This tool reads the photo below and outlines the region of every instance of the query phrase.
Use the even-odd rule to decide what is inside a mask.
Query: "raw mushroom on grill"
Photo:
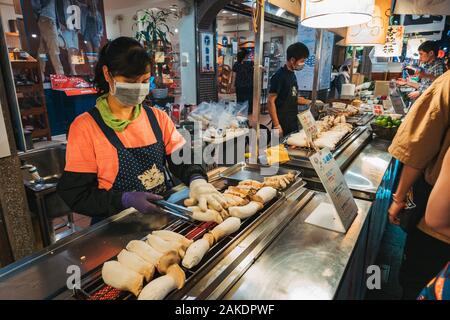
[[[159,273],[164,274],[169,266],[180,262],[180,257],[177,251],[169,251],[165,253],[158,252],[158,251],[143,241],[137,240],[132,240],[127,244],[126,249],[137,254],[143,259],[151,263],[155,266]]]
[[[168,252],[173,251],[177,252],[180,255],[181,259],[184,255],[187,248],[182,244],[180,242],[174,241],[168,241],[161,238],[153,234],[149,234],[146,241],[148,245],[163,254],[167,254]]]
[[[230,217],[223,222],[212,229],[210,233],[214,236],[215,241],[217,242],[221,239],[239,230],[241,224],[241,220],[239,218],[235,217]]]
[[[202,259],[205,254],[207,253],[210,248],[210,244],[209,244],[208,240],[207,240],[203,238],[196,241],[187,249],[186,254],[182,260],[182,264],[185,268],[190,269],[197,265]]]
[[[117,289],[130,292],[137,297],[142,289],[144,276],[139,273],[130,269],[117,261],[108,261],[103,264],[102,271],[102,277],[105,284]]]
[[[124,248],[117,257],[118,262],[119,262],[126,267],[144,276],[145,280],[148,282],[153,278],[155,270],[155,266],[151,263],[144,260],[135,253],[129,251]]]
[[[189,207],[189,208],[192,212],[192,218],[195,220],[206,222],[215,222],[219,224],[219,223],[223,222],[223,219],[221,213],[215,210],[211,209],[205,210],[207,211],[202,211],[199,207],[195,206],[196,207]]]
[[[152,232],[152,234],[157,236],[163,239],[163,240],[175,242],[179,242],[183,248],[187,249],[193,242],[193,240],[189,239],[188,239],[182,235],[172,231],[166,230],[157,230]]]
[[[238,206],[229,208],[230,215],[233,217],[236,217],[240,219],[243,219],[251,217],[263,208],[263,204],[260,202],[255,201],[251,201],[250,203],[244,206]]]
[[[227,236],[239,230],[241,223],[241,219],[234,217],[230,217],[223,222],[217,226],[207,234],[203,236],[203,238],[196,241],[187,249],[185,257],[183,258],[182,265],[187,268],[190,269],[194,267],[202,260],[204,256],[213,245],[214,243]]]
[[[167,274],[155,279],[146,285],[138,297],[138,300],[161,300],[165,298],[169,293],[176,289],[182,289],[185,283],[185,274],[183,270],[176,264],[171,266],[167,270]]]

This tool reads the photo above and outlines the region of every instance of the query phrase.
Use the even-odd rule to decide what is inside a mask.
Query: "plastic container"
[[[374,133],[380,138],[386,140],[392,141],[396,134],[398,129],[398,127],[386,128],[378,125],[374,123],[371,123],[371,127],[373,132]]]

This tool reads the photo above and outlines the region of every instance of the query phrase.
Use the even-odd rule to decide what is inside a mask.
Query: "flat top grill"
[[[122,300],[135,299],[136,297],[131,293],[119,290],[105,284],[101,275],[102,264],[96,270],[82,280],[82,289],[74,289],[72,298],[82,300]],[[278,196],[266,205],[263,211],[247,219],[243,220],[239,231],[224,238],[215,244],[207,253],[202,260],[202,262],[193,268],[187,269],[180,265],[186,275],[186,285],[198,273],[204,268],[208,267],[212,260],[225,250],[233,241],[237,237],[255,222],[263,217],[267,212],[269,208],[273,206],[286,196],[282,193],[278,193]],[[187,238],[195,241],[199,239],[217,224],[213,222],[209,222],[187,221],[179,218],[162,229],[173,231],[183,235]],[[171,299],[169,295],[166,299]]]

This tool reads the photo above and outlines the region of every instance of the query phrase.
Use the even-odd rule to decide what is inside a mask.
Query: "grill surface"
[[[72,298],[83,300],[120,300],[135,299],[136,297],[130,293],[119,290],[105,284],[102,279],[101,274],[101,265],[89,276],[82,280],[82,290],[74,290]],[[222,239],[211,248],[201,261],[203,262],[191,269],[187,269],[180,265],[186,275],[186,284],[188,284],[195,274],[201,270],[209,261],[218,255],[232,243],[236,236],[248,227],[261,218],[267,213],[268,209],[285,195],[279,192],[278,197],[274,199],[265,206],[264,210],[254,216],[242,221],[241,227],[239,231]],[[215,222],[193,222],[180,219],[167,225],[162,229],[173,231],[183,235],[188,239],[197,240],[201,238],[206,233],[217,225]],[[145,240],[146,238],[140,239]]]

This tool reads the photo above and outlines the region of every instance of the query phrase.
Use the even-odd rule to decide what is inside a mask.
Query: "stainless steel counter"
[[[88,274],[118,254],[129,241],[142,238],[153,230],[161,228],[175,219],[166,215],[143,215],[131,210],[127,210],[117,215],[107,219],[79,233],[70,236],[48,247],[43,251],[12,264],[0,270],[0,300],[9,299],[52,299],[67,290],[66,282],[68,277],[67,268],[72,265],[79,266],[82,276]]]
[[[224,299],[333,299],[337,291],[366,219],[370,208],[370,202],[360,200],[356,201],[360,211],[348,232],[345,235],[315,227],[304,222],[311,212],[322,202],[328,202],[327,196],[322,193],[318,193],[281,234],[263,253],[226,295]]]
[[[384,189],[383,180],[393,180],[392,176],[386,177],[385,172],[391,162],[390,157],[386,152],[388,143],[374,139],[354,160],[345,172],[345,176],[351,188],[377,193],[377,201],[356,200],[360,211],[346,235],[305,224],[305,220],[318,204],[328,200],[326,194],[319,192],[313,193],[302,188],[289,193],[288,198],[255,229],[242,235],[237,241],[237,245],[193,284],[186,294],[178,298],[231,299],[330,299],[342,296],[354,297],[353,293],[341,294],[343,286],[356,284],[345,277],[352,273],[363,279],[366,260],[365,256],[370,238],[368,225],[378,213],[373,209],[378,203],[382,217],[385,206],[379,203],[377,190]],[[153,230],[161,228],[175,220],[168,216],[141,215],[136,213],[124,212],[82,232],[71,236],[35,255],[0,270],[0,299],[40,299],[67,298],[66,290],[67,266],[79,265],[83,277],[91,274],[106,261],[114,257],[130,240],[142,238]],[[382,222],[377,222],[378,229],[382,231]],[[382,196],[388,199],[389,192],[384,192]],[[377,236],[373,243],[380,241]]]
[[[384,176],[389,166],[392,162],[392,156],[387,152],[390,142],[388,141],[375,138],[362,148],[360,152],[354,157],[347,167],[343,170],[344,176],[348,185],[351,190],[354,197],[363,200],[374,201],[378,190],[382,182]],[[315,190],[324,191],[324,189],[318,177],[307,177],[308,187]]]
[[[353,191],[354,196],[362,199],[373,200],[378,190],[387,169],[393,157],[387,151],[390,144],[389,141],[378,139],[373,139],[360,153],[352,162],[344,172],[344,176],[349,187]]]

